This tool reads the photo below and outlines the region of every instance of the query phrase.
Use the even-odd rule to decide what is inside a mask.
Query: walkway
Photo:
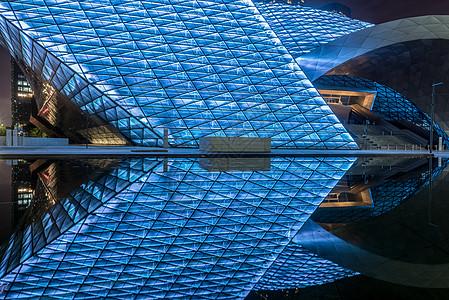
[[[86,150],[86,146],[68,146],[64,147],[0,147],[0,159],[17,158],[72,158],[95,157],[193,157],[191,158],[200,157],[309,157],[340,156],[351,157],[367,156],[371,157],[378,156],[429,156],[429,151],[398,150],[284,150],[273,149],[271,153],[212,153],[202,152],[197,149],[187,149],[171,148],[167,149],[157,148],[135,147],[117,147],[89,146]],[[434,152],[434,156],[439,157],[449,157],[449,152]]]

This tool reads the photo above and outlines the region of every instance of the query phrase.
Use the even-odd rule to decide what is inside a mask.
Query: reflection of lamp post
[[[432,90],[431,109],[431,114],[430,139],[430,145],[429,149],[431,155],[432,152],[433,146],[433,140],[434,122],[434,103],[435,87],[443,84],[443,82],[439,82],[441,83],[436,83],[432,84]]]
[[[86,149],[88,148],[89,138],[89,121],[87,108],[85,112],[86,118],[86,146],[85,144]]]
[[[428,225],[439,228],[439,226],[431,222],[431,218],[432,192],[432,176],[433,172],[432,157],[429,157],[429,173],[428,177],[429,182],[428,187]]]

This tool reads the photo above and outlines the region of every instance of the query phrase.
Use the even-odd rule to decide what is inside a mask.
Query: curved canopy
[[[431,115],[431,106],[432,84],[440,82],[449,82],[449,16],[425,16],[389,22],[359,31],[331,42],[297,59],[302,68],[310,79],[314,81],[323,75],[348,75],[368,79],[389,87],[403,95],[427,114]],[[447,134],[449,131],[449,104],[445,97],[449,94],[449,85],[445,84],[436,88],[435,92],[435,121]]]
[[[337,39],[306,54],[298,58],[297,61],[300,65],[308,77],[313,81],[325,74],[334,68],[352,59],[377,49],[390,46],[396,44],[420,40],[431,40],[438,39],[449,40],[449,16],[442,15],[440,16],[428,16],[416,17],[392,21],[367,28]]]

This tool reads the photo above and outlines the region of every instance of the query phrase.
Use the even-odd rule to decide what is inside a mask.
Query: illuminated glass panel
[[[368,23],[346,17],[339,14],[317,9],[313,9],[309,7],[285,5],[277,3],[271,3],[255,2],[257,7],[273,30],[292,55],[296,58],[320,46],[328,43],[342,36],[373,26],[373,24]]]
[[[252,2],[244,0],[207,1],[179,0],[162,1],[158,0],[117,0],[57,1],[11,0],[0,3],[0,30],[2,43],[17,60],[81,108],[100,117],[113,125],[130,140],[139,145],[153,146],[162,145],[163,128],[169,128],[169,144],[175,147],[197,147],[197,140],[204,136],[227,136],[272,137],[272,147],[326,149],[346,148],[357,149],[355,143],[314,88],[285,46]],[[340,18],[328,17],[323,27],[329,26],[332,19],[336,25]],[[351,31],[341,30],[340,35]],[[322,15],[335,16],[328,12]]]
[[[128,159],[107,175],[94,181],[88,181],[39,217],[30,225],[12,237],[2,258],[0,285],[5,288],[6,299],[46,297],[65,298],[76,296],[108,298],[122,296],[149,298],[174,298],[181,297],[233,299],[245,297],[279,256],[329,192],[353,163],[354,159],[329,158],[273,158],[269,171],[234,171],[212,172],[202,169],[197,161],[190,159],[169,159],[165,162],[155,159]]]
[[[360,274],[342,267],[326,259],[321,257],[300,245],[296,243],[292,242],[283,251],[257,284],[254,290],[276,290],[302,288],[310,286],[320,285],[336,281],[336,280]]]

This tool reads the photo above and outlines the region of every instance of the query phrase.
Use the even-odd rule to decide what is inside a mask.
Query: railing
[[[341,124],[346,125],[365,125],[365,122],[357,120],[348,120],[346,121],[344,120],[339,122],[341,122]]]
[[[369,144],[360,143],[357,145],[361,148],[359,149],[368,150],[394,150],[419,151],[428,151],[429,149],[429,145],[415,144]],[[438,151],[439,151],[439,150],[437,145],[434,145],[433,150]],[[441,150],[440,151],[444,151],[447,150],[445,146],[446,145],[443,145],[443,149]]]
[[[421,144],[392,144],[384,144],[372,143],[369,138],[370,134],[364,134],[362,138],[359,141],[358,145],[360,149],[367,150],[389,150],[424,151],[428,151],[429,145]],[[173,130],[186,129],[184,128],[179,128],[169,127],[171,128],[163,127],[155,127],[163,130],[163,141],[164,147],[168,147],[168,140],[169,130]],[[244,129],[239,129],[234,131],[240,135],[244,132],[254,132],[254,130]],[[396,136],[394,132],[387,129],[387,131],[382,131],[382,135],[389,135]],[[182,138],[177,138],[177,141],[196,141],[196,139]],[[438,145],[434,145],[434,150],[438,152]],[[443,150],[447,150],[445,145],[443,145]],[[374,124],[367,124],[368,127]],[[182,146],[182,144],[178,146]]]

